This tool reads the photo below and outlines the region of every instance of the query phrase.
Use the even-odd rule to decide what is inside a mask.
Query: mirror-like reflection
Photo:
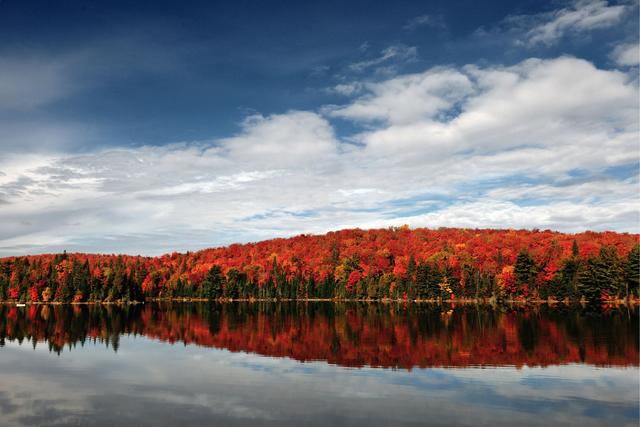
[[[619,309],[600,311],[539,307],[498,308],[466,306],[306,303],[173,304],[0,307],[0,425],[7,426],[227,426],[412,426],[423,425],[562,426],[637,425],[639,407],[638,310]]]
[[[275,357],[286,357],[301,361],[323,361],[346,367],[379,367],[390,368],[493,366],[544,366],[573,363],[582,363],[599,366],[637,366],[639,346],[638,311],[627,307],[602,312],[540,306],[496,309],[482,306],[459,306],[375,304],[339,304],[324,303],[245,303],[211,304],[184,303],[129,305],[34,305],[26,307],[0,306],[0,347],[7,341],[30,342],[34,347],[45,344],[51,351],[59,353],[90,341],[104,344],[116,351],[121,347],[120,336],[125,335],[140,335],[165,342],[190,344]]]

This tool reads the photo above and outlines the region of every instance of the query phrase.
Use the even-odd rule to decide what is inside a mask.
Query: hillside
[[[249,244],[237,244],[185,254],[175,253],[154,257],[68,253],[0,258],[0,299],[22,301],[125,301],[152,298],[302,299],[316,298],[357,299],[457,299],[461,298],[607,300],[638,296],[640,251],[636,234],[601,232],[566,234],[550,231],[471,229],[399,229],[345,230],[319,235],[302,235],[286,239],[275,239]]]

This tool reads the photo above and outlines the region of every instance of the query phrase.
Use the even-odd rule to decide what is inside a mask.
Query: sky
[[[573,232],[588,230],[640,231],[639,1],[580,0],[576,1],[359,1],[109,2],[87,1],[48,2],[5,0],[0,1],[0,256],[66,251],[152,255],[347,228],[410,227],[534,228]]]

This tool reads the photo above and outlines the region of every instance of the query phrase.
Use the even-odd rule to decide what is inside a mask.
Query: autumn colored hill
[[[576,234],[565,234],[547,230],[435,229],[399,227],[369,230],[345,230],[319,235],[306,235],[204,250],[192,253],[173,253],[158,257],[80,254],[53,254],[0,259],[0,300],[63,302],[141,300],[151,298],[302,299],[315,298],[354,299],[458,299],[463,298],[591,300],[595,301],[625,298],[637,298],[640,266],[639,235],[613,232],[587,232]]]

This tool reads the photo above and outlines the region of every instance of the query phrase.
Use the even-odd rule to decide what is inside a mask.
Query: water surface
[[[126,306],[0,306],[0,425],[186,425],[308,425],[312,426],[353,425],[637,425],[639,408],[638,311],[625,309],[505,308],[380,304],[288,303],[176,304]]]

